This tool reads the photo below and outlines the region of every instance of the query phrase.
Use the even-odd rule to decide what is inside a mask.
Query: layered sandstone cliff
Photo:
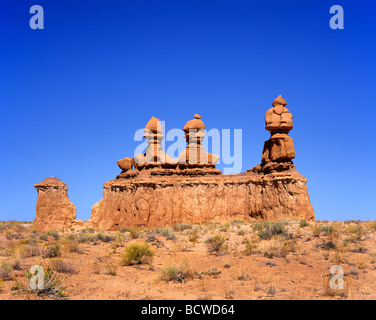
[[[103,199],[94,205],[89,223],[92,227],[107,230],[117,230],[124,227],[152,227],[184,223],[199,224],[209,222],[222,222],[236,219],[248,221],[253,218],[257,219],[274,220],[282,218],[314,220],[314,212],[311,205],[306,184],[306,178],[299,174],[296,169],[281,173],[259,174],[252,172],[234,175],[205,175],[201,176],[173,175],[165,176],[153,175],[152,170],[142,173],[130,179],[122,178],[109,181],[104,184]]]

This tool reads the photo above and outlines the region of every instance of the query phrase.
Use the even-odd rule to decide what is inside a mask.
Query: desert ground
[[[289,299],[299,300],[334,299],[339,300],[376,299],[376,221],[346,221],[342,222],[281,220],[276,222],[246,221],[234,221],[225,223],[198,225],[183,224],[167,227],[150,229],[134,228],[111,232],[91,229],[71,230],[67,232],[38,232],[30,222],[9,221],[0,223],[0,299],[114,299],[147,300],[162,299],[225,300]],[[54,281],[45,280],[46,290],[32,289],[29,280],[34,275],[28,271],[35,265],[41,265],[45,273],[51,275]],[[336,264],[343,268],[343,289],[332,289],[330,285],[330,268]],[[341,284],[338,279],[335,284]]]

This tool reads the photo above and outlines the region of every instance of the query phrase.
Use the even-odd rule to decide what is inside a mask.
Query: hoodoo
[[[39,183],[34,185],[38,193],[38,196],[36,208],[36,215],[34,221],[34,225],[39,231],[51,230],[68,231],[75,221],[76,215],[76,208],[70,201],[68,195],[68,186],[59,179],[54,177],[49,177]]]
[[[205,136],[205,124],[197,113],[192,120],[187,121],[183,129],[187,144],[186,149],[181,152],[178,159],[174,159],[164,152],[162,147],[163,131],[159,119],[152,117],[145,126],[146,152],[132,157],[126,157],[116,162],[121,170],[116,178],[105,183],[103,187],[103,198],[92,207],[92,215],[86,223],[75,221],[75,207],[69,200],[66,185],[56,178],[48,178],[35,186],[38,191],[37,211],[34,225],[41,229],[67,230],[70,226],[83,226],[97,228],[104,230],[118,230],[125,227],[156,227],[184,223],[199,224],[209,222],[222,222],[236,219],[247,221],[251,219],[276,220],[281,218],[314,220],[314,211],[311,205],[306,183],[307,179],[296,170],[292,161],[295,157],[293,140],[288,134],[293,127],[292,115],[286,107],[287,103],[280,95],[265,114],[266,130],[270,131],[270,139],[265,141],[260,164],[244,173],[225,175],[215,167],[220,157],[205,151],[202,142]]]

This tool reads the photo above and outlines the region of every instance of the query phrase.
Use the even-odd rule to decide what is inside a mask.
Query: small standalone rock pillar
[[[49,177],[39,183],[34,185],[38,193],[38,196],[36,208],[36,215],[34,221],[34,225],[37,230],[42,231],[52,230],[65,231],[69,230],[72,227],[76,217],[76,208],[70,201],[68,195],[68,186],[56,177]]]

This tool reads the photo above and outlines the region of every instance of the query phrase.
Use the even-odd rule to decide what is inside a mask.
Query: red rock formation
[[[153,175],[146,171],[134,178],[128,179],[121,178],[105,182],[103,190],[103,199],[94,205],[89,223],[92,227],[107,230],[117,230],[124,227],[152,227],[186,223],[198,224],[209,222],[222,222],[237,219],[248,221],[254,219],[276,220],[281,218],[313,220],[314,216],[313,208],[310,203],[305,178],[295,171],[287,173],[274,173],[263,175],[255,173],[246,173],[235,175],[196,175],[186,176],[175,174],[168,176]]]
[[[216,163],[219,159],[219,156],[211,154],[204,150],[203,146],[201,144],[205,136],[205,123],[201,120],[201,116],[195,113],[194,119],[187,122],[182,130],[186,133],[185,137],[188,144],[185,150],[180,154],[179,159],[179,167],[183,168],[187,167],[189,168],[210,167],[214,168]]]
[[[147,140],[148,145],[146,151],[146,153],[135,156],[133,163],[136,169],[140,169],[153,167],[157,166],[166,167],[176,167],[178,160],[172,158],[162,150],[161,142],[163,138],[163,131],[159,119],[152,117],[149,121],[145,127],[145,134],[144,136]]]
[[[214,167],[219,158],[204,151],[201,144],[204,137],[205,126],[199,115],[195,115],[194,119],[186,123],[184,130],[188,144],[187,149],[179,156],[179,165],[175,168],[163,168],[157,165],[141,171],[136,169],[120,174],[117,179],[106,182],[103,188],[103,199],[92,207],[92,215],[88,223],[92,227],[107,230],[117,230],[124,227],[152,227],[186,223],[222,222],[237,219],[245,220],[254,219],[274,220],[282,218],[313,220],[314,216],[306,185],[306,179],[296,171],[291,161],[294,155],[291,150],[292,139],[286,135],[292,128],[292,116],[283,104],[283,100],[280,96],[274,101],[272,109],[267,112],[266,121],[267,129],[272,132],[272,137],[265,145],[265,162],[245,173],[234,175],[224,175]],[[268,168],[266,164],[271,164],[273,168]]]
[[[286,107],[287,103],[280,95],[273,101],[272,106],[274,106],[265,113],[265,129],[271,132],[271,136],[269,140],[265,141],[261,160],[261,164],[248,171],[261,172],[275,172],[293,169],[294,165],[291,160],[295,158],[295,151],[292,137],[287,136],[289,132],[293,127],[293,117],[289,110]]]
[[[49,177],[39,183],[34,185],[38,193],[37,205],[36,206],[36,215],[34,221],[34,226],[41,231],[52,230],[67,231],[74,223],[76,215],[76,208],[70,201],[68,195],[68,186],[56,177]]]
[[[145,154],[138,155],[133,159],[127,157],[117,162],[122,172],[113,180],[106,182],[103,187],[103,199],[92,207],[92,214],[88,222],[75,221],[75,207],[70,203],[67,192],[68,187],[57,178],[48,178],[35,186],[38,191],[37,212],[34,224],[42,230],[49,229],[66,230],[71,227],[92,227],[104,230],[118,230],[125,227],[153,227],[185,223],[198,224],[208,222],[220,222],[238,219],[247,221],[253,219],[275,220],[281,218],[314,220],[314,211],[311,205],[306,184],[306,178],[297,172],[291,160],[295,157],[293,141],[287,134],[293,127],[292,116],[286,107],[286,101],[280,96],[273,102],[273,106],[265,115],[266,129],[271,132],[271,138],[265,142],[261,163],[245,173],[226,175],[214,167],[220,157],[206,152],[201,145],[205,132],[205,125],[198,114],[183,127],[188,144],[186,149],[180,154],[179,159],[170,158],[162,149],[161,143],[163,134],[159,119],[152,117],[145,128],[145,134],[148,144]]]

